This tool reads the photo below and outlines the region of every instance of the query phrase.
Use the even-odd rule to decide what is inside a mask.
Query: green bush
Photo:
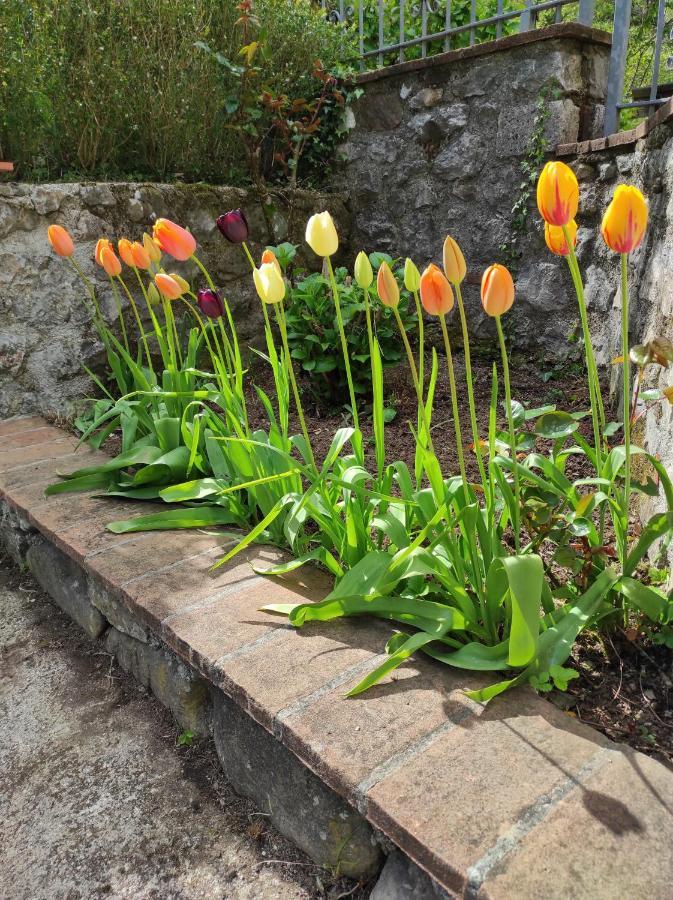
[[[0,15],[0,158],[13,159],[21,178],[47,179],[77,177],[164,179],[178,176],[190,180],[237,183],[247,182],[247,170],[240,142],[231,131],[225,100],[232,87],[214,61],[193,45],[204,40],[228,57],[236,57],[241,44],[234,24],[240,12],[232,1],[205,0],[177,3],[172,0],[65,0],[1,0]],[[353,53],[349,30],[329,24],[310,0],[254,0],[254,12],[264,26],[269,51],[259,78],[276,93],[304,99],[321,88],[311,72],[318,57],[329,72],[338,69]]]
[[[334,303],[328,279],[321,274],[312,274],[298,279],[289,289],[286,300],[286,313],[289,344],[292,356],[304,374],[303,389],[321,407],[328,408],[343,405],[348,394],[345,366],[335,319]],[[364,294],[344,267],[335,270],[352,368],[355,393],[367,402],[372,399],[371,367],[366,322]],[[370,293],[372,319],[385,367],[395,366],[401,361],[404,351],[392,310],[384,306]],[[412,342],[417,331],[418,322],[413,299],[403,286],[403,270],[387,254],[371,253],[370,260],[375,271],[384,258],[393,269],[401,289],[400,314]],[[293,254],[292,244],[274,248],[280,264],[286,266]]]

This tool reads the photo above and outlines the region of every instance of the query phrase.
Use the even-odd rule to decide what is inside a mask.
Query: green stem
[[[429,449],[434,455],[434,449],[420,384],[414,356],[400,315],[397,306],[393,306],[393,311],[403,342],[407,356],[417,397],[418,407],[418,415],[423,424],[427,439]]]
[[[630,461],[630,367],[629,346],[629,308],[627,254],[621,253],[621,298],[622,302],[621,319],[621,332],[623,363],[623,427],[625,454],[624,473],[624,533],[622,541],[622,568],[624,567],[628,550],[628,538],[630,503],[631,482]]]
[[[327,264],[329,275],[335,306],[338,326],[340,335],[342,350],[348,383],[350,400],[355,428],[359,431],[359,422],[353,382],[350,365],[348,348],[343,321],[338,289],[330,257],[325,257]]]
[[[94,311],[94,322],[96,317],[100,320],[100,324],[105,331],[107,330],[97,299],[92,283],[83,272],[73,257],[71,256],[69,260],[74,269],[86,286]]]
[[[317,476],[318,472],[310,439],[305,420],[299,392],[296,380],[288,343],[285,315],[283,301],[281,300],[277,305],[277,318],[286,360],[286,366],[292,389],[303,435],[309,456],[309,461]]]
[[[145,305],[153,325],[154,330],[162,357],[162,361],[164,368],[168,367],[164,344],[164,336],[159,322],[152,308],[147,291],[137,268],[134,266],[134,271],[144,298]]]
[[[423,398],[425,385],[424,376],[424,326],[423,311],[420,300],[418,291],[414,291],[413,294],[417,313],[419,336],[419,361],[418,365],[419,381],[422,391]]]
[[[124,319],[120,296],[116,285],[112,277],[108,276],[111,285],[119,320],[125,348],[130,357],[131,354]]]
[[[246,243],[245,240],[242,244],[243,249],[251,266],[254,272],[256,267],[254,260]]]
[[[513,467],[514,483],[515,505],[513,526],[516,551],[520,551],[520,492],[516,453],[516,439],[513,420],[508,356],[500,316],[495,316],[501,355],[505,388],[507,417],[509,430],[511,459]]]
[[[154,371],[146,335],[135,301],[130,291],[121,276],[117,276],[118,280],[122,286],[131,306],[139,332],[139,336],[144,348],[146,358],[148,367],[154,377]]]
[[[466,506],[470,503],[466,468],[464,458],[464,452],[457,396],[456,382],[450,342],[447,328],[445,314],[439,316],[447,360],[447,364],[456,441],[456,446],[460,472],[463,482],[464,494]]]

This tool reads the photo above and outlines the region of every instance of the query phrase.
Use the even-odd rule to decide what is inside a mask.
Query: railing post
[[[612,42],[605,113],[604,133],[607,137],[618,129],[619,111],[618,105],[622,102],[624,79],[631,15],[631,0],[615,0]]]
[[[578,23],[591,27],[593,25],[595,12],[595,0],[580,0],[578,16]]]
[[[520,18],[520,24],[519,31],[524,32],[530,30],[534,27],[534,21],[532,7],[534,0],[525,0],[525,8],[522,12]]]

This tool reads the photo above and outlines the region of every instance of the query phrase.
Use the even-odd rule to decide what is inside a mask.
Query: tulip
[[[184,292],[183,288],[174,275],[160,273],[155,276],[154,282],[160,294],[167,299],[171,300],[175,300],[181,297]]]
[[[216,221],[216,225],[224,237],[230,242],[236,244],[242,243],[248,239],[249,235],[249,228],[247,220],[241,208],[239,208],[230,211],[219,216]]]
[[[145,233],[143,235],[143,246],[151,262],[158,263],[161,259],[161,249],[155,240],[154,240],[149,234]]]
[[[214,319],[220,318],[224,313],[224,305],[221,296],[219,292],[211,289],[200,289],[197,294],[197,301],[200,311],[209,318]]]
[[[153,236],[160,249],[180,261],[185,261],[194,255],[196,248],[196,241],[189,231],[167,219],[161,218],[155,222],[153,229]]]
[[[328,257],[334,254],[338,248],[338,237],[333,220],[329,212],[325,211],[311,216],[308,221],[305,235],[306,241],[314,252],[319,256],[324,257]]]
[[[272,304],[280,302],[285,297],[285,283],[279,270],[273,263],[264,263],[253,271],[253,279],[258,294],[261,300],[265,303]]]
[[[420,274],[418,268],[410,258],[407,258],[405,262],[404,273],[404,284],[406,289],[412,293],[418,291],[420,286]]]
[[[133,247],[132,242],[127,239],[123,238],[118,241],[118,252],[121,259],[127,266],[132,267],[135,265],[133,255]]]
[[[621,185],[616,188],[613,198],[604,215],[601,226],[601,232],[608,247],[612,250],[619,253],[628,253],[637,248],[643,239],[648,219],[647,203],[642,193],[636,188],[632,186]]]
[[[539,177],[537,187],[537,198],[538,208],[543,219],[551,225],[560,226],[567,225],[576,217],[579,200],[579,186],[574,172],[566,165],[560,162],[547,162]]]
[[[183,293],[186,293],[190,291],[190,286],[189,282],[182,277],[176,273],[169,273],[171,278],[172,278],[178,283],[181,288]]]
[[[514,302],[515,292],[514,284],[510,273],[507,268],[499,264],[493,264],[487,268],[483,275],[481,285],[481,297],[484,310],[489,316],[498,317],[507,312]]]
[[[101,249],[100,258],[100,264],[103,268],[108,276],[113,277],[119,276],[121,272],[121,263],[111,246],[105,246]]]
[[[354,268],[354,275],[356,282],[361,289],[366,290],[370,287],[373,281],[373,272],[370,260],[364,251],[360,251],[356,258]]]
[[[377,277],[377,291],[382,303],[386,306],[393,308],[397,308],[400,300],[400,294],[397,282],[390,268],[384,260],[379,267]]]
[[[445,275],[449,282],[455,286],[461,283],[466,278],[466,263],[462,252],[458,244],[451,236],[447,236],[444,243],[443,250],[443,263]]]
[[[62,257],[70,257],[74,252],[74,245],[71,237],[67,230],[62,226],[58,225],[51,225],[48,229],[48,239],[51,246],[55,253]]]
[[[273,251],[267,248],[263,253],[261,259],[261,264],[271,264],[277,267],[278,271],[282,274],[282,270],[275,254]]]
[[[545,241],[549,250],[556,255],[565,256],[569,255],[569,248],[564,233],[563,227],[552,225],[546,222],[544,231]],[[576,222],[573,219],[566,227],[569,236],[573,247],[575,247],[577,242],[577,233],[578,227]]]
[[[144,245],[138,242],[134,242],[131,247],[133,265],[138,269],[145,270],[149,269],[151,261],[150,257]]]
[[[452,309],[454,304],[454,298],[451,286],[441,270],[435,264],[430,264],[424,271],[420,279],[420,297],[424,308],[430,315],[444,315]]]
[[[94,253],[94,258],[96,263],[100,266],[102,266],[101,256],[103,249],[107,248],[112,249],[112,245],[109,239],[104,238],[100,238],[97,242]]]
[[[150,283],[147,289],[147,294],[148,302],[152,305],[157,305],[160,301],[160,295],[158,289],[154,283]]]

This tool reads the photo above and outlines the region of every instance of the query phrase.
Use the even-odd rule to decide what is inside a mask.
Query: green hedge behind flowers
[[[239,13],[233,0],[195,0],[179,3],[169,0],[45,0],[1,0],[0,15],[0,158],[13,160],[20,178],[40,180],[86,177],[160,180],[174,178],[245,184],[248,176],[240,142],[229,128],[225,102],[232,89],[223,70],[193,44],[202,40],[236,62],[241,40],[234,25]],[[254,11],[264,29],[268,51],[259,75],[260,83],[277,93],[309,99],[321,87],[311,73],[316,59],[333,72],[354,55],[349,31],[329,23],[310,0],[255,0]],[[314,171],[325,167],[324,153],[330,153],[334,143],[319,133],[324,158],[315,160]],[[326,116],[324,128],[336,129],[335,116]],[[312,171],[304,170],[303,177],[310,180]]]

